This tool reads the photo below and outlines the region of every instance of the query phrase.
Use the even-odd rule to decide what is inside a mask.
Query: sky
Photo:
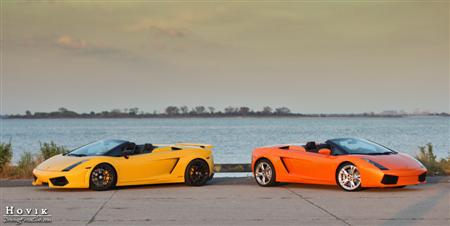
[[[2,47],[1,52],[1,114],[8,114],[54,110],[63,107],[80,112],[97,111],[138,107],[145,112],[162,111],[168,105],[213,106],[219,109],[229,106],[247,106],[258,110],[265,106],[279,107],[286,106],[296,113],[332,113],[377,112],[390,109],[410,111],[420,109],[435,112],[450,112],[449,43],[449,1],[443,1],[328,1],[266,2],[236,1],[232,2],[176,1],[70,1],[7,1],[1,0]]]

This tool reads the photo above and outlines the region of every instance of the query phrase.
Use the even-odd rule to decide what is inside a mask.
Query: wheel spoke
[[[347,176],[351,174],[346,170],[343,170],[343,173]]]
[[[359,172],[355,165],[347,165],[343,167],[342,167],[338,175],[338,181],[339,183],[344,189],[349,190],[353,190],[359,187],[361,183],[361,180]]]

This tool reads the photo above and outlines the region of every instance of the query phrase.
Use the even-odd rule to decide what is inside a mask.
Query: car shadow
[[[318,185],[312,184],[290,183],[283,183],[278,186],[282,186],[288,188],[302,189],[311,190],[322,190],[337,191],[341,191],[346,192],[337,185]],[[386,193],[407,192],[418,192],[422,190],[420,187],[425,185],[410,185],[412,186],[408,186],[401,188],[364,188],[361,190],[356,192],[382,193]]]
[[[359,192],[367,192],[374,193],[378,192],[382,193],[405,192],[416,192],[420,191],[431,184],[445,181],[448,178],[435,178],[431,183],[422,185],[417,185],[407,186],[403,188],[365,188]],[[243,185],[258,186],[252,177],[221,177],[215,178],[207,182],[206,186],[237,185]],[[314,190],[343,191],[339,186],[335,185],[318,185],[312,184],[290,183],[279,183],[274,187],[281,187],[297,189]],[[117,187],[111,190],[147,189],[162,188],[175,188],[188,187],[183,183],[168,183],[166,184],[153,184],[141,185],[123,186]],[[93,190],[87,189],[66,189],[52,188],[45,186],[39,186],[35,187],[40,191],[49,192],[88,192]],[[203,187],[202,185],[197,188]]]

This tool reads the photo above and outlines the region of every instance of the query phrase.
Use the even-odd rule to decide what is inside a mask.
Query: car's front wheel
[[[90,177],[90,188],[93,190],[99,191],[108,190],[114,187],[116,182],[117,176],[116,172],[113,167],[108,164],[103,163],[98,165],[92,170]]]
[[[269,160],[265,159],[262,159],[257,162],[255,166],[254,172],[254,176],[257,183],[261,186],[266,187],[275,185],[275,181],[276,173],[274,168],[272,164]]]
[[[337,183],[340,187],[346,191],[357,191],[361,190],[361,178],[360,173],[358,169],[354,164],[350,163],[345,163],[339,167],[337,171],[336,178]]]
[[[205,184],[209,180],[210,176],[210,171],[208,163],[207,164],[204,160],[198,159],[193,159],[188,165],[185,172],[185,183],[186,185],[195,186],[201,186]]]

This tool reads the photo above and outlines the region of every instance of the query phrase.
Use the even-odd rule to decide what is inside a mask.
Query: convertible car
[[[171,145],[136,144],[128,141],[108,139],[91,143],[76,149],[66,154],[53,156],[36,167],[33,171],[34,178],[33,185],[45,185],[56,188],[90,188],[94,190],[106,190],[118,186],[166,183],[183,183],[194,186],[201,186],[213,177],[213,158],[211,145],[203,144],[179,143]]]
[[[347,191],[356,191],[368,187],[394,187],[399,188],[409,185],[425,183],[427,169],[418,161],[414,158],[406,154],[395,151],[376,143],[363,139],[345,138],[327,140],[323,143],[309,142],[305,144],[290,144],[265,147],[258,148],[253,151],[252,160],[252,167],[254,176],[257,183],[261,186],[270,186],[274,185],[278,182],[289,182],[332,185],[338,185],[343,189]]]

